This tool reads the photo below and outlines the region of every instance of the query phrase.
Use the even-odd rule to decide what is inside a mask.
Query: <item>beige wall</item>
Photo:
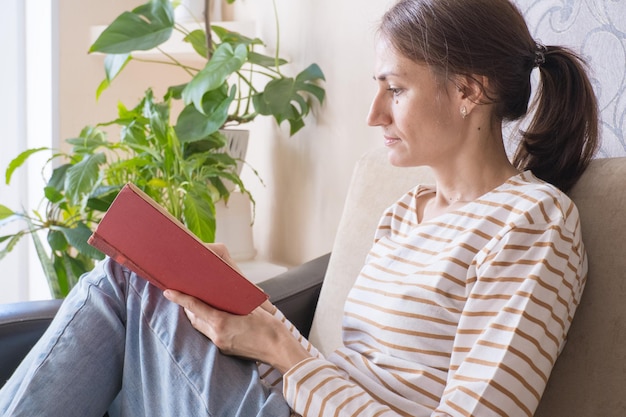
[[[365,121],[374,86],[372,79],[372,37],[377,20],[389,2],[374,0],[277,0],[281,24],[281,54],[289,58],[296,68],[302,68],[312,62],[318,63],[326,74],[327,99],[322,108],[316,110],[316,118],[309,118],[305,129],[292,138],[286,136],[287,126],[278,129],[271,119],[258,120],[252,127],[247,160],[259,172],[265,184],[261,185],[248,169],[242,175],[258,203],[254,229],[255,245],[261,257],[288,264],[297,264],[322,254],[330,250],[354,163],[363,152],[381,143],[379,130],[367,127]],[[99,1],[60,0],[61,53],[60,66],[60,138],[76,136],[83,126],[115,118],[118,99],[131,107],[149,85],[160,94],[164,92],[157,87],[177,82],[176,77],[185,80],[184,75],[140,63],[126,69],[126,73],[95,103],[95,91],[103,76],[103,56],[88,55],[91,26],[108,24],[122,11],[142,3],[142,1],[117,0]],[[273,38],[273,17],[270,0],[238,0],[237,6],[229,11],[239,19],[256,21],[258,34],[269,43]]]

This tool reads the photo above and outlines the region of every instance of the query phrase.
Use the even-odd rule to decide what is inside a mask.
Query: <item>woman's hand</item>
[[[292,335],[286,327],[277,319],[273,315],[276,308],[268,300],[247,315],[235,315],[213,308],[195,297],[172,290],[168,290],[164,292],[166,298],[178,304],[183,308],[193,327],[209,338],[224,354],[238,356],[261,361],[270,364],[283,373],[302,360],[311,356]],[[236,268],[225,246],[220,244],[211,244],[207,246],[232,266]]]
[[[302,360],[308,358],[309,354],[291,334],[287,328],[268,311],[276,308],[268,301],[248,315],[234,315],[214,308],[194,297],[172,290],[166,290],[164,294],[166,298],[178,304],[183,308],[193,327],[209,338],[224,354],[238,356],[260,361],[271,365],[283,373]]]

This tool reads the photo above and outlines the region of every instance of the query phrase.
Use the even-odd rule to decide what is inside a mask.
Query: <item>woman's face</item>
[[[384,141],[389,150],[389,159],[392,164],[398,166],[436,165],[449,162],[455,157],[461,144],[462,118],[459,111],[461,104],[461,96],[455,85],[449,81],[439,81],[428,66],[414,62],[400,54],[386,41],[380,37],[376,45],[375,70],[374,77],[379,87],[371,105],[367,121],[370,126],[379,126],[383,128]]]

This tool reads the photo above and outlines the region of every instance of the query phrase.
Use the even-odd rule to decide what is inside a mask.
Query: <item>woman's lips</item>
[[[400,142],[400,138],[390,137],[385,136],[384,138],[385,140],[385,146],[391,146],[398,142]]]

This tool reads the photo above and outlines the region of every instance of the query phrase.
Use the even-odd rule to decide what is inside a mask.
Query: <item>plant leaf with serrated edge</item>
[[[65,178],[64,188],[66,197],[74,204],[78,204],[82,196],[89,194],[99,179],[100,165],[106,162],[106,157],[104,153],[99,153],[87,156],[80,162],[68,168]]]
[[[47,147],[41,147],[39,148],[29,149],[22,152],[15,158],[10,162],[5,172],[5,183],[8,185],[12,176],[13,172],[23,164],[31,155],[44,150],[51,150]]]
[[[25,234],[25,232],[21,231],[13,235],[2,236],[0,239],[0,242],[8,241],[4,249],[0,250],[0,260],[4,258],[7,254],[13,250],[17,244]]]

